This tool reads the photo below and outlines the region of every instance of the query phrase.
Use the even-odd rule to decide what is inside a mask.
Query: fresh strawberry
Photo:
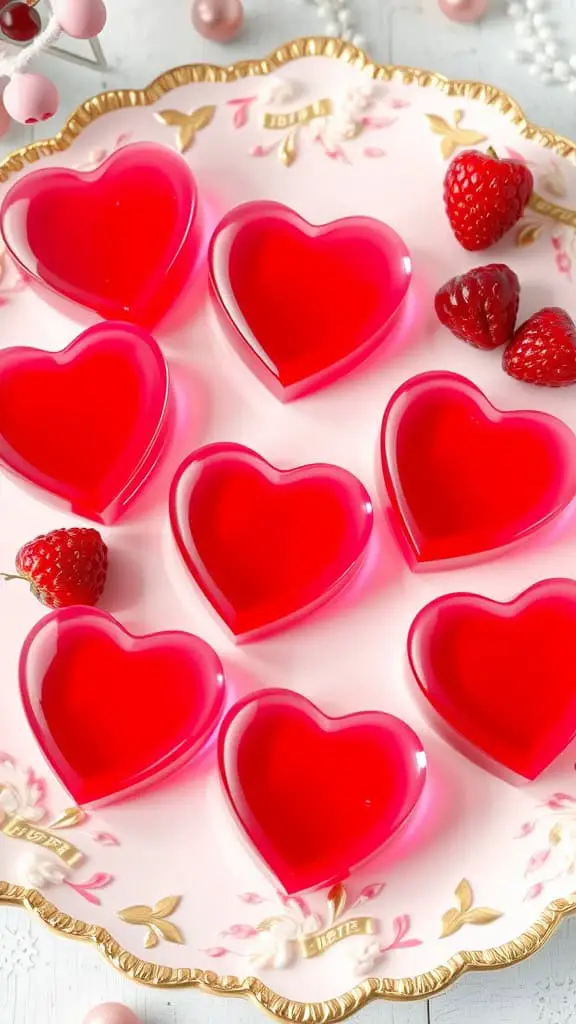
[[[576,383],[576,326],[566,311],[557,307],[548,307],[540,310],[519,327],[505,350],[503,357],[503,368],[509,375],[524,382],[551,387],[558,387]]]
[[[44,604],[51,608],[59,608],[74,605],[96,605],[105,586],[108,563],[107,547],[96,529],[89,528],[58,529],[38,537],[21,548],[16,557],[16,567],[18,575],[3,575],[7,579],[25,578],[30,584],[32,593]]]
[[[506,264],[488,264],[471,270],[446,282],[437,292],[435,298],[435,308],[438,319],[457,337],[480,349],[492,349],[504,344],[511,338],[514,331],[519,302],[520,284],[516,275]]]
[[[461,152],[452,161],[444,179],[444,200],[450,224],[458,242],[467,250],[483,250],[496,243],[520,218],[533,190],[533,177],[527,166],[518,160],[506,159],[500,160],[490,151],[486,153],[475,150]]]

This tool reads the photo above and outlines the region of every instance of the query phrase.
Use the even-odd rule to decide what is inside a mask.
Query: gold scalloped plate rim
[[[281,996],[255,977],[242,978],[198,969],[165,967],[144,960],[123,948],[106,929],[66,915],[36,890],[0,881],[0,905],[18,906],[34,914],[55,933],[94,945],[107,962],[126,976],[142,984],[159,988],[192,987],[211,994],[241,997],[252,1001],[278,1020],[316,1024],[342,1020],[377,998],[405,1002],[424,999],[442,992],[468,971],[494,970],[512,966],[535,954],[548,940],[562,921],[576,912],[576,894],[550,902],[532,925],[517,937],[497,947],[480,950],[462,950],[435,968],[410,978],[368,978],[340,996],[323,1001],[307,1003]],[[287,43],[262,60],[244,60],[225,67],[206,64],[185,65],[165,72],[143,89],[107,91],[91,98],[78,107],[55,137],[35,142],[13,152],[0,163],[0,183],[22,170],[26,165],[68,149],[87,126],[104,114],[125,108],[151,106],[172,89],[198,82],[227,83],[255,75],[266,75],[290,61],[309,56],[333,57],[358,68],[377,81],[400,79],[406,84],[433,87],[449,95],[474,99],[498,110],[517,127],[522,136],[576,162],[576,142],[529,122],[519,105],[507,93],[484,83],[450,79],[438,73],[410,67],[374,64],[363,51],[343,41],[321,37],[305,37]]]

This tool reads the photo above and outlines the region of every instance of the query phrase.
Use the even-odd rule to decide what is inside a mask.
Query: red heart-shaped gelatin
[[[412,813],[423,791],[426,774],[426,756],[418,737],[406,723],[384,712],[362,712],[339,718],[330,718],[304,697],[290,690],[263,690],[242,700],[229,711],[219,734],[219,763],[223,783],[236,818],[246,835],[289,895],[340,881],[391,838]]]
[[[218,307],[242,356],[277,396],[284,401],[320,387],[352,369],[374,349],[388,334],[411,283],[411,259],[406,245],[391,227],[370,217],[357,217],[313,226],[289,208],[275,202],[260,201],[243,204],[226,215],[216,229],[210,245],[209,263],[212,287]]]
[[[170,513],[173,532],[188,569],[208,600],[236,636],[261,633],[280,623],[286,624],[332,597],[347,583],[362,560],[372,528],[373,516],[371,499],[361,483],[350,473],[333,465],[311,465],[292,470],[278,470],[250,449],[234,444],[212,444],[198,450],[183,463],[177,473],[171,490]]]
[[[551,579],[536,584],[510,602],[504,604],[473,594],[450,594],[433,601],[418,613],[409,633],[408,646],[409,659],[419,687],[434,710],[455,734],[455,741],[463,740],[501,765],[532,781],[558,756],[576,735],[576,581],[565,579]]]
[[[225,686],[222,665],[212,648],[198,637],[182,632],[168,632],[136,637],[127,632],[112,616],[94,609],[73,608],[56,611],[39,621],[26,639],[20,659],[20,685],[22,701],[32,731],[46,759],[79,806],[107,802],[123,797],[180,767],[200,751],[215,728],[223,709]]]
[[[97,312],[104,319],[127,320],[150,328],[168,311],[190,278],[200,251],[202,238],[196,184],[190,168],[180,155],[160,144],[141,143],[124,146],[106,159],[97,169],[84,172],[66,168],[47,168],[28,174],[11,187],[0,209],[0,225],[5,244],[25,272],[37,283],[68,299]]]
[[[532,411],[500,412],[470,380],[448,372],[430,372],[411,378],[394,393],[384,415],[381,437],[382,466],[393,519],[412,568],[454,565],[472,557],[496,551],[531,534],[566,508],[576,494],[576,437],[566,425],[553,416]]]
[[[168,399],[169,387],[167,363],[154,339],[140,328],[125,323],[100,323],[83,332],[64,350],[54,353],[28,348],[16,348],[0,351],[0,463],[14,474],[51,493],[72,512],[100,522],[113,523],[143,485],[159,459],[169,431]]]

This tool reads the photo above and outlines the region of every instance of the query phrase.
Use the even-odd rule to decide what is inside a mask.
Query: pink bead
[[[103,0],[52,0],[53,11],[63,31],[71,37],[79,39],[88,39],[96,37],[102,30],[106,22],[107,14]]]
[[[5,88],[3,95],[4,105],[8,113],[14,120],[24,124],[33,124],[40,121],[44,121],[53,116],[58,108],[59,100],[58,92],[53,82],[41,74],[31,73],[14,74]]]
[[[244,14],[241,0],[194,0],[192,8],[192,22],[197,31],[206,39],[217,42],[228,42],[237,36],[243,24]]]
[[[126,1006],[122,1004],[114,1002],[109,1002],[98,1006],[92,1009],[85,1018],[83,1024],[140,1024],[139,1018]]]
[[[438,5],[442,13],[451,20],[459,22],[470,22],[478,20],[485,14],[488,0],[438,0]]]

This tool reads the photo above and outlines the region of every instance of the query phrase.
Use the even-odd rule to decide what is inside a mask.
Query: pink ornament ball
[[[199,34],[208,40],[223,43],[231,41],[238,35],[243,26],[244,14],[242,0],[194,0],[192,7],[192,23]]]
[[[88,39],[93,38],[100,34],[106,22],[107,14],[103,0],[52,0],[52,10],[63,31],[68,35],[77,39]]]
[[[442,13],[448,18],[453,21],[460,22],[471,22],[479,20],[485,14],[488,0],[438,0],[438,5]]]
[[[31,73],[14,74],[5,88],[3,95],[4,105],[8,114],[16,121],[25,124],[32,124],[49,119],[56,113],[59,103],[58,92],[53,82],[41,74]]]
[[[132,1011],[126,1006],[122,1004],[113,1002],[109,1002],[98,1006],[92,1009],[85,1018],[83,1024],[140,1024],[139,1020]]]

